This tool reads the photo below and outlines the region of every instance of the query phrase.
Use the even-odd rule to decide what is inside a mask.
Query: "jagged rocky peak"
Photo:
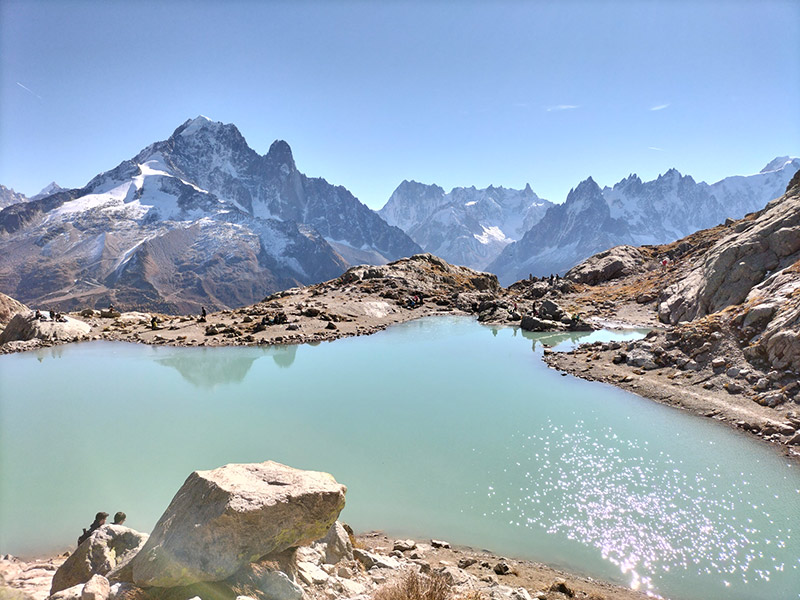
[[[17,192],[12,188],[8,188],[0,184],[0,210],[6,207],[23,202],[27,202],[28,198],[24,194]]]
[[[53,181],[42,189],[41,191],[31,198],[31,200],[37,200],[51,195],[63,190],[63,188]]]
[[[290,171],[295,171],[296,167],[290,145],[285,140],[275,140],[271,145],[266,157],[266,161],[270,164],[281,168],[285,165]]]
[[[187,137],[198,134],[202,132],[207,134],[215,132],[226,125],[221,122],[216,122],[202,115],[193,119],[189,119],[176,129],[172,137],[180,136]]]
[[[583,201],[599,201],[604,203],[602,191],[601,189],[591,176],[578,184],[575,188],[570,191],[564,204],[568,206]]]

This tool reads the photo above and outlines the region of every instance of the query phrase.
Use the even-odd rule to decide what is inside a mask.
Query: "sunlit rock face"
[[[209,471],[196,471],[187,479],[157,523],[147,543],[132,561],[133,583],[143,586],[172,587],[203,581],[222,581],[258,558],[317,540],[326,534],[344,507],[346,488],[327,473],[299,470],[270,461],[257,464],[232,464]]]

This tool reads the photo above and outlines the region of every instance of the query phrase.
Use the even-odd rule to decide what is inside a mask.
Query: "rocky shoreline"
[[[0,597],[5,599],[56,600],[326,600],[334,598],[394,598],[399,585],[433,585],[440,591],[438,596],[422,596],[420,600],[467,598],[494,600],[563,600],[567,598],[590,598],[596,600],[637,600],[648,597],[640,592],[588,578],[568,574],[536,562],[504,558],[483,550],[454,546],[442,540],[422,541],[392,538],[378,531],[355,536],[348,526],[336,520],[344,506],[346,489],[327,473],[303,471],[269,461],[255,464],[232,464],[209,471],[196,471],[189,476],[149,535],[121,525],[100,525],[73,552],[46,559],[26,561],[7,555],[0,558]]]

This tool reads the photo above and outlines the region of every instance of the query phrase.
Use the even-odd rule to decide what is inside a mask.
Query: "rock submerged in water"
[[[205,581],[221,581],[236,573],[239,569],[263,556],[314,541],[325,536],[344,507],[346,487],[338,483],[327,473],[304,471],[269,461],[258,464],[232,464],[209,471],[197,471],[190,475],[157,523],[148,541],[131,562],[133,583],[140,586],[173,587]]]

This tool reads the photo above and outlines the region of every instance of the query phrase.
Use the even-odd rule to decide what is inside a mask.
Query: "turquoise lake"
[[[429,318],[393,327],[375,335],[310,346],[199,349],[94,342],[0,357],[0,554],[39,555],[67,548],[98,511],[126,511],[129,527],[148,532],[190,472],[230,463],[275,460],[299,468],[328,471],[349,488],[342,518],[357,530],[382,529],[402,537],[437,538],[491,550],[505,556],[530,558],[674,599],[800,598],[800,469],[769,448],[712,421],[691,416],[609,386],[560,375],[541,362],[542,343],[575,343],[577,337],[525,333],[513,328],[488,329],[467,318]],[[579,340],[640,338],[637,332],[596,332]]]

